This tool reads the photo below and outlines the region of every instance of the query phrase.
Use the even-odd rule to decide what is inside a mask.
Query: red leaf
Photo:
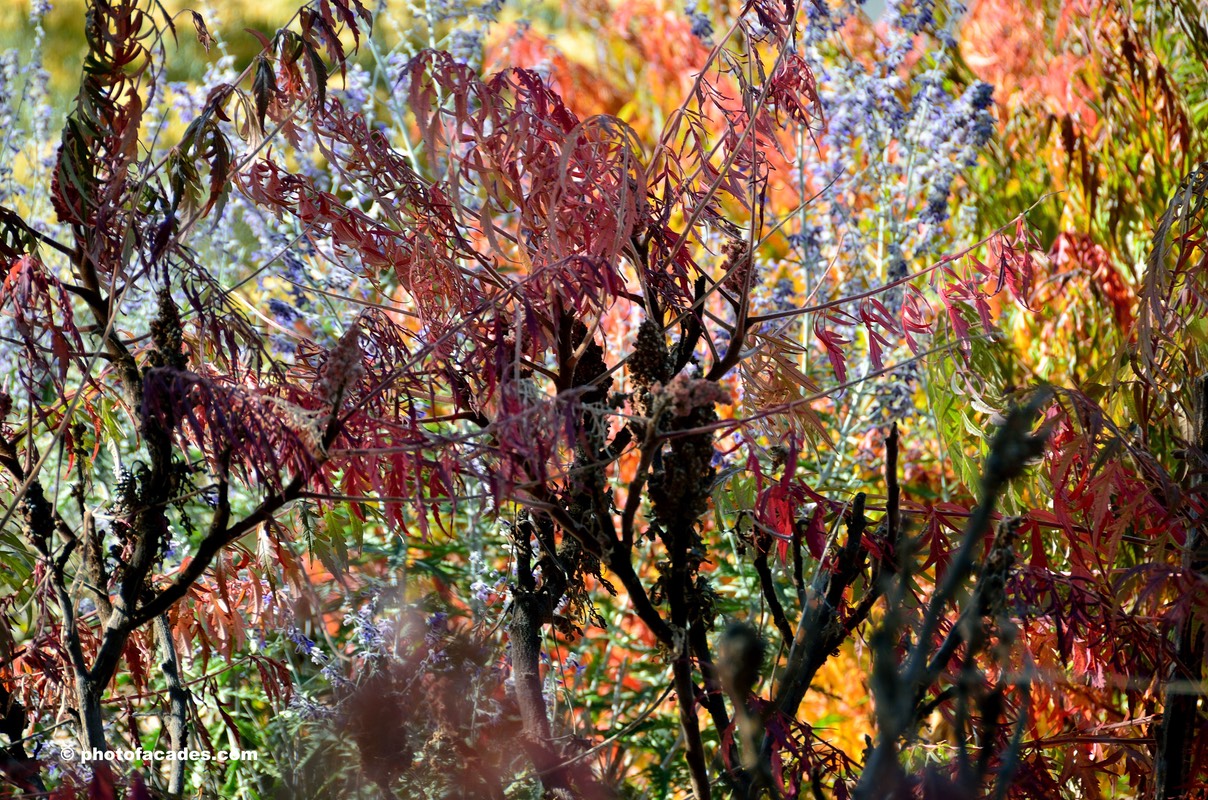
[[[783,563],[786,559],[788,545],[794,534],[794,515],[795,505],[789,488],[782,483],[777,483],[763,493],[758,506],[758,520],[773,532],[777,539],[777,548],[778,556]]]
[[[822,319],[816,319],[814,327],[814,334],[824,346],[839,383],[845,383],[847,375],[845,361],[841,345],[850,343],[849,339],[844,338],[835,332],[826,330],[822,325]]]
[[[819,505],[815,510],[805,531],[804,538],[811,555],[816,560],[821,559],[823,555],[826,541],[826,534],[824,512],[823,507]]]

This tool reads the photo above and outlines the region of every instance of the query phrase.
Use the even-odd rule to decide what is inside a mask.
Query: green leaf
[[[346,537],[349,526],[348,521],[332,509],[324,515],[324,531],[321,539],[322,547],[316,549],[316,554],[332,574],[338,576],[347,572],[348,562],[348,551]]]
[[[349,508],[348,519],[349,529],[356,544],[358,553],[364,550],[365,526],[363,521],[352,512],[351,508]]]
[[[258,123],[261,131],[264,131],[264,121],[268,105],[277,91],[273,66],[265,56],[261,55],[257,59],[255,76],[253,84],[253,94],[255,102]]]

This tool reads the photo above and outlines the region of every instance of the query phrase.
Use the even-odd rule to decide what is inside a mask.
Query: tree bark
[[[164,726],[167,730],[171,749],[178,752],[186,748],[188,731],[188,711],[189,695],[181,680],[179,672],[179,663],[167,615],[163,614],[156,618],[155,627],[157,639],[163,654],[161,668],[167,682],[169,702],[169,712],[164,722]],[[183,793],[186,761],[178,758],[170,761],[170,770],[168,788],[169,794],[178,795]]]
[[[1155,763],[1156,800],[1173,800],[1184,796],[1194,768],[1193,754],[1199,720],[1199,693],[1190,687],[1202,684],[1204,676],[1205,633],[1203,627],[1195,618],[1194,609],[1189,608],[1177,631],[1177,658],[1165,688],[1165,700],[1157,744]],[[1208,450],[1208,376],[1202,376],[1196,382],[1196,405],[1190,433],[1198,452],[1194,454],[1188,483],[1190,489],[1203,482],[1204,461]],[[1183,554],[1183,568],[1191,580],[1200,582],[1208,575],[1208,548],[1201,519],[1189,532]],[[1171,682],[1187,687],[1171,691]]]
[[[83,744],[90,751],[106,752],[108,748],[103,725],[102,701],[103,689],[98,682],[87,674],[77,671],[75,678],[77,700],[80,714],[80,726],[83,737]]]

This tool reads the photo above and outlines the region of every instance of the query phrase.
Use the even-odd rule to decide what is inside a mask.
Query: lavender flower
[[[300,692],[295,692],[291,698],[288,709],[304,721],[314,721],[330,719],[334,716],[334,710],[305,696]]]
[[[502,9],[505,3],[504,0],[486,0],[479,8],[477,12],[480,19],[494,21]]]
[[[18,86],[19,68],[18,55],[16,50],[8,50],[0,54],[0,129],[6,132],[1,139],[3,147],[0,151],[0,202],[7,203],[9,198],[23,193],[20,186],[13,180],[12,160],[19,151],[18,137],[13,130],[17,121],[14,101],[19,102],[22,89]]]
[[[304,635],[296,628],[291,627],[287,632],[287,636],[296,646],[296,652],[305,654],[312,657],[317,647],[315,642]]]
[[[344,79],[344,87],[335,93],[348,108],[362,109],[362,113],[369,120],[372,116],[371,90],[372,74],[356,63],[346,69]]]
[[[376,600],[361,607],[355,615],[350,614],[344,617],[344,624],[353,626],[359,643],[364,650],[372,654],[379,654],[385,646],[386,637],[383,627],[372,621],[376,605]]]
[[[469,28],[457,28],[452,31],[449,37],[446,49],[454,61],[468,66],[474,70],[478,70],[481,65],[483,46],[483,35],[480,30]]]
[[[346,684],[351,682],[345,678],[340,670],[339,663],[334,659],[326,661],[319,673],[329,682],[333,684]],[[319,662],[315,660],[315,656],[312,655],[312,659],[317,665]]]
[[[276,321],[284,327],[292,326],[293,323],[302,317],[301,313],[293,306],[277,298],[270,298],[268,304],[270,312]]]
[[[425,641],[430,645],[439,641],[447,631],[447,623],[448,615],[443,612],[435,612],[428,617],[427,622],[428,630],[425,635]]]
[[[944,125],[945,135],[938,136],[930,161],[926,164],[929,181],[927,205],[920,219],[926,223],[937,224],[948,218],[948,200],[953,183],[961,172],[976,163],[978,154],[993,135],[993,120],[990,110],[993,87],[982,81],[969,86],[959,100],[949,103],[940,116],[940,124]]]
[[[477,604],[484,605],[489,601],[491,590],[491,586],[481,580],[477,580],[472,582],[470,587],[473,599]]]
[[[714,28],[709,16],[701,11],[696,0],[692,0],[685,6],[685,14],[691,22],[691,33],[705,44],[710,46],[713,44]]]
[[[822,146],[820,157],[802,151],[795,174],[804,187],[830,185],[832,189],[810,208],[798,233],[790,237],[790,245],[803,252],[802,264],[812,290],[835,256],[846,286],[865,275],[869,287],[885,281],[900,270],[899,263],[932,253],[947,235],[943,225],[948,218],[948,206],[960,175],[974,164],[993,132],[992,87],[978,81],[957,98],[946,88],[949,54],[942,48],[929,48],[912,76],[900,69],[919,36],[932,36],[943,42],[963,12],[963,4],[949,0],[892,0],[885,16],[887,32],[870,66],[827,43],[855,6],[806,3],[807,48],[812,54],[828,128],[818,137]],[[869,253],[877,254],[876,273],[852,268],[866,262]],[[833,243],[822,242],[822,231],[843,230],[845,236]],[[871,206],[859,198],[877,198]]]

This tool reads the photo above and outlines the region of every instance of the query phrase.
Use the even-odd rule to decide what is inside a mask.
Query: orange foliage
[[[1053,30],[1045,10],[1022,0],[973,0],[964,23],[960,49],[962,57],[979,78],[996,86],[996,96],[1006,112],[1001,117],[1004,121],[1022,109],[1040,107],[1056,117],[1069,116],[1079,132],[1088,134],[1098,124],[1098,116],[1088,101],[1092,94],[1085,75],[1089,57],[1075,53],[1079,49],[1085,51],[1085,42],[1079,42],[1071,28],[1072,19],[1094,13],[1095,0],[1066,0],[1058,25]]]

